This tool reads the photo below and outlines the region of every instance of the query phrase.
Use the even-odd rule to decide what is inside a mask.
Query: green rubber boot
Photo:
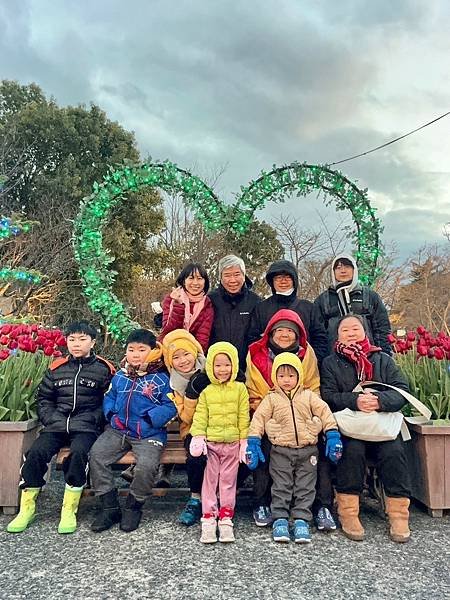
[[[80,499],[84,487],[73,487],[66,484],[60,520],[58,527],[58,533],[63,534],[67,534],[75,532],[77,525],[76,516]]]
[[[7,531],[11,533],[18,533],[23,531],[35,520],[36,503],[36,499],[40,491],[40,488],[26,488],[21,491],[20,509],[18,515],[7,525]]]

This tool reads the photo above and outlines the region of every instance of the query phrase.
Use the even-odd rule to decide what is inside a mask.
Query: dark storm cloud
[[[71,3],[31,0],[16,3],[0,0],[0,76],[26,83],[34,80],[61,103],[97,102],[111,117],[134,131],[143,154],[161,159],[168,158],[182,166],[230,164],[221,182],[229,194],[259,175],[260,169],[297,160],[321,163],[337,160],[378,145],[403,131],[379,132],[370,120],[371,111],[390,113],[392,107],[405,106],[415,116],[409,88],[388,89],[389,97],[381,98],[376,90],[386,67],[380,59],[380,50],[410,36],[426,36],[443,4],[413,0],[366,2],[362,0],[304,3],[288,0],[257,2],[186,0],[124,3],[117,0],[82,0]],[[424,175],[421,166],[408,152],[408,145],[396,145],[365,158],[343,164],[340,169],[375,194],[387,196],[399,211],[438,197],[435,180]],[[437,107],[449,101],[449,95],[413,89],[414,101]],[[434,226],[428,217],[425,227],[428,236],[434,236]],[[424,215],[412,211],[412,220]]]

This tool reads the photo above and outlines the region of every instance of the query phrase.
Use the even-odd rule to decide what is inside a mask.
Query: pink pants
[[[221,508],[229,508],[234,510],[236,498],[236,485],[239,462],[239,441],[229,443],[207,442],[207,461],[201,493],[203,515],[218,516],[217,488],[219,488],[219,499]]]

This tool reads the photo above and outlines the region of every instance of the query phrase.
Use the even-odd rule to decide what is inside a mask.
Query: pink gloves
[[[205,436],[193,436],[189,446],[189,450],[190,454],[194,457],[198,457],[202,455],[202,454],[207,455],[207,449],[206,440]]]
[[[247,440],[248,439],[241,439],[239,445],[239,462],[246,464]]]

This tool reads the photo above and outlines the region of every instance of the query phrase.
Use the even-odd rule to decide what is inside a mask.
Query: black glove
[[[196,400],[200,394],[210,383],[208,376],[203,371],[197,370],[192,376],[186,388],[185,394],[188,398]]]
[[[244,371],[240,369],[239,369],[236,377],[236,381],[239,382],[245,383],[246,381],[246,376]]]

